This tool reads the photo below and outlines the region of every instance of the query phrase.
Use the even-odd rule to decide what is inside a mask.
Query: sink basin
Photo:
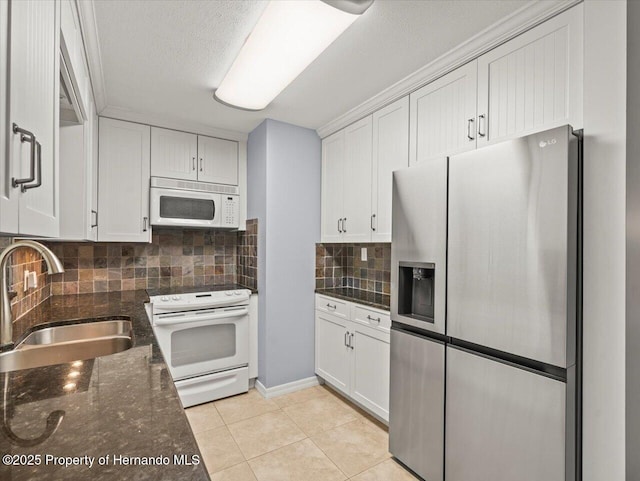
[[[8,372],[71,362],[77,360],[91,359],[124,351],[133,346],[131,321],[119,320],[112,320],[51,327],[35,331],[28,336],[12,350],[0,354],[0,372]]]
[[[94,322],[88,322],[75,324],[56,326],[37,330],[28,335],[17,347],[45,345],[64,342],[84,340],[110,336],[126,336],[130,337],[132,328],[130,321],[118,319],[113,320]]]

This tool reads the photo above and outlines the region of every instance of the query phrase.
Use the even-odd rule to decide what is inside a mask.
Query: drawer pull
[[[380,317],[376,318],[374,318],[369,315],[367,317],[368,320],[373,321],[377,321],[379,324],[381,321]]]
[[[334,309],[334,311],[337,307],[336,305],[332,305],[329,303],[326,304],[326,306],[330,309]]]

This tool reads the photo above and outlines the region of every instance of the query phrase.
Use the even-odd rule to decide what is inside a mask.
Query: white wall
[[[260,321],[259,334],[259,381],[268,388],[314,376],[314,334],[315,242],[320,238],[320,204],[321,142],[315,131],[272,120],[266,120],[249,135],[248,154],[249,218],[258,217],[258,280]]]
[[[583,320],[584,324],[583,429],[583,481],[621,481],[625,479],[625,241],[626,83],[626,2],[589,0],[585,2],[584,119],[584,281]]]

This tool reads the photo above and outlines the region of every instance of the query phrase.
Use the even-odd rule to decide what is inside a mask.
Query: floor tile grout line
[[[344,475],[346,480],[349,480],[350,478],[331,458],[311,437],[307,438],[322,452],[325,456],[338,470],[338,471]]]

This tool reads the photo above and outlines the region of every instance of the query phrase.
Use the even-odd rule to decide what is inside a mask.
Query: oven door
[[[249,313],[247,305],[227,308],[154,315],[153,328],[164,356],[174,380],[177,380],[247,365],[249,356]]]
[[[172,226],[203,227],[220,227],[222,214],[220,207],[221,195],[214,193],[150,187],[151,225]]]

